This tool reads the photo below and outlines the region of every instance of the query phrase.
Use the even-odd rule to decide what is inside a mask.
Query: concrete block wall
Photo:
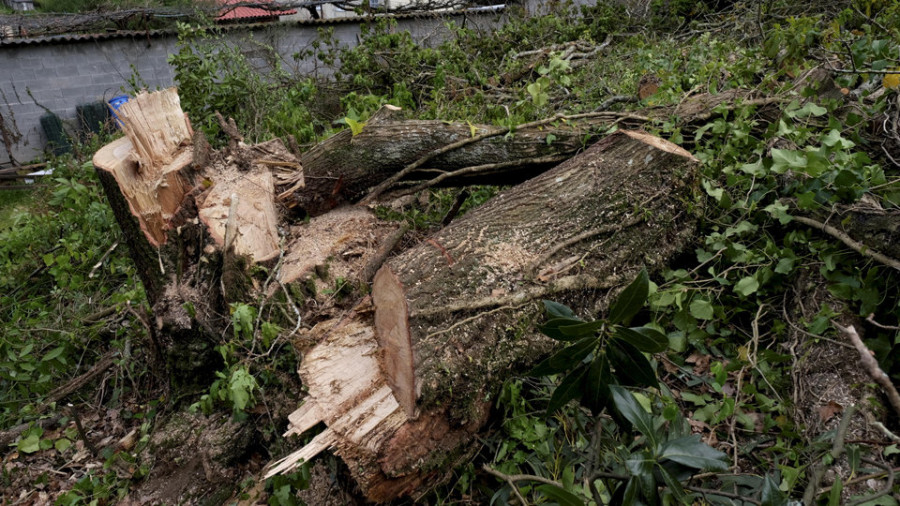
[[[174,74],[165,59],[174,47],[174,37],[148,39],[114,39],[94,41],[76,41],[17,46],[0,46],[0,113],[7,124],[13,122],[22,137],[11,153],[17,162],[25,163],[41,155],[47,142],[39,120],[48,110],[58,115],[63,121],[65,127],[75,133],[77,128],[76,107],[83,104],[106,101],[120,94],[133,72],[132,64],[150,88],[158,86],[171,86]],[[0,164],[10,162],[10,157],[5,148],[0,147]]]
[[[21,164],[42,156],[47,142],[38,119],[48,110],[60,116],[65,126],[74,132],[77,126],[76,106],[92,102],[105,101],[123,93],[133,72],[132,66],[150,89],[174,85],[174,72],[167,62],[168,56],[176,51],[176,38],[174,34],[165,35],[50,42],[22,45],[0,45],[0,116],[8,126],[13,122],[23,138],[12,148],[12,157]],[[313,58],[296,61],[292,55],[309,48],[318,37],[318,28],[325,26],[333,29],[333,37],[341,45],[351,47],[357,44],[361,33],[358,19],[328,24],[295,22],[250,27],[227,32],[225,39],[252,56],[258,47],[247,38],[275,47],[285,68],[299,74],[327,76],[334,72]],[[437,45],[450,34],[445,25],[449,20],[489,33],[503,22],[503,15],[496,13],[467,13],[454,15],[398,18],[396,30],[410,32],[416,42],[431,46]],[[0,144],[0,164],[11,163],[10,156]],[[260,58],[258,62],[260,72],[265,72],[269,63]]]

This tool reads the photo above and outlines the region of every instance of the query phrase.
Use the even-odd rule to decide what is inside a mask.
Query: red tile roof
[[[285,10],[271,10],[264,8],[244,6],[229,7],[236,4],[242,4],[251,3],[247,0],[218,0],[221,6],[220,15],[215,19],[220,20],[231,20],[253,18],[263,18],[276,17],[282,15],[288,15],[297,13],[295,9]],[[272,0],[252,0],[253,3],[262,3],[269,4]]]

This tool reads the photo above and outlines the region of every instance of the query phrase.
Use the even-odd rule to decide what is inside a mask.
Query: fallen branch
[[[870,504],[876,499],[892,492],[895,476],[895,470],[890,466],[883,464],[871,459],[863,457],[861,461],[881,469],[887,474],[887,484],[876,493],[864,496],[847,503],[847,506],[859,506],[863,504]]]
[[[90,382],[113,365],[114,361],[118,354],[118,352],[114,350],[108,352],[89,370],[83,374],[72,379],[65,384],[55,389],[49,393],[44,403],[44,405],[59,401],[78,390]]]
[[[889,377],[880,367],[869,348],[864,344],[854,326],[844,327],[832,320],[832,324],[841,332],[848,337],[860,355],[860,360],[864,368],[874,381],[883,387],[890,403],[895,412],[900,416],[900,394],[892,383]]]
[[[843,242],[846,246],[863,255],[873,259],[885,265],[900,271],[900,261],[896,260],[876,251],[861,243],[853,239],[845,233],[833,227],[810,218],[799,216],[792,216],[793,220],[822,231]]]

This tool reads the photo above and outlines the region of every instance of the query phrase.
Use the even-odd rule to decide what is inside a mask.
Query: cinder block
[[[22,58],[19,62],[19,67],[22,69],[40,69],[44,68],[44,63],[42,59],[38,58]]]
[[[31,68],[26,69],[24,68],[18,68],[9,73],[7,77],[10,81],[30,81],[35,79],[36,74],[36,70]],[[37,72],[43,72],[43,69],[38,69]]]
[[[31,99],[47,107],[51,107],[49,104],[53,102],[62,100],[62,90],[54,89],[52,90],[43,90],[33,91],[29,97]]]
[[[53,69],[56,77],[63,78],[76,78],[85,75],[80,72],[79,66],[74,65],[66,65],[62,66],[58,66]]]
[[[108,73],[101,74],[95,74],[91,76],[91,83],[98,86],[119,85],[124,84],[124,80],[118,74]]]

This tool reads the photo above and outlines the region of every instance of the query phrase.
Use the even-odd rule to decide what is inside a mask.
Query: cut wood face
[[[193,185],[182,172],[192,161],[191,135],[176,90],[170,89],[152,93],[143,92],[119,108],[117,112],[127,136],[102,147],[95,155],[93,161],[96,168],[112,173],[133,214],[138,220],[141,228],[150,243],[158,247],[165,243],[169,223]]]
[[[409,418],[415,418],[416,410],[415,402],[416,398],[415,378],[413,355],[409,329],[409,310],[404,289],[397,277],[388,267],[382,267],[375,276],[373,284],[373,298],[375,306],[375,331],[380,350],[381,367],[395,396]]]
[[[272,173],[268,168],[255,168],[245,172],[240,171],[231,165],[215,174],[215,183],[198,208],[200,218],[206,225],[211,237],[221,247],[225,247],[226,231],[230,222],[234,230],[234,238],[229,238],[235,254],[249,256],[253,261],[263,262],[277,258],[279,254],[278,215],[275,206],[275,191]],[[236,209],[231,209],[234,198],[238,199]]]

